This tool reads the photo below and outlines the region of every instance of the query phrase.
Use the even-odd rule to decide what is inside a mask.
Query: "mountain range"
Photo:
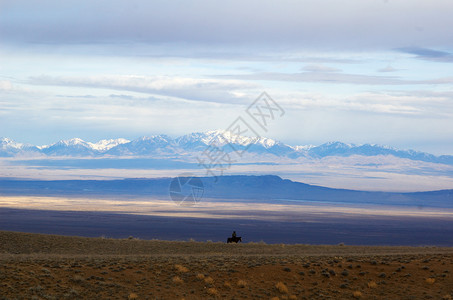
[[[63,140],[50,145],[41,146],[19,143],[7,138],[0,138],[0,157],[27,157],[44,156],[93,157],[122,156],[145,157],[181,157],[189,155],[196,156],[207,149],[210,144],[220,148],[225,152],[240,151],[258,155],[273,155],[280,158],[296,159],[301,157],[314,158],[321,158],[333,156],[347,157],[354,155],[369,156],[388,155],[412,160],[453,165],[453,155],[436,156],[428,153],[411,150],[402,150],[374,144],[364,144],[358,145],[339,142],[330,142],[317,146],[310,145],[302,146],[293,146],[264,137],[248,137],[235,135],[230,132],[219,130],[214,130],[200,133],[193,133],[176,138],[172,138],[166,135],[157,135],[139,138],[131,141],[123,138],[104,140],[94,143],[87,142],[78,138]]]

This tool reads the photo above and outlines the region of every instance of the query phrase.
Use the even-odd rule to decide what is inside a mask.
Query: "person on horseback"
[[[228,237],[227,239],[227,243],[235,243],[242,242],[242,238],[237,236],[236,231],[233,231],[232,236],[233,237]]]

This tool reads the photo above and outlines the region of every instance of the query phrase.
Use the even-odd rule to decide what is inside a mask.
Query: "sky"
[[[36,0],[20,1],[0,0],[0,137],[7,137],[20,142],[42,145],[76,137],[93,142],[101,139],[121,137],[131,139],[146,135],[165,134],[175,137],[194,132],[228,128],[264,90],[286,113],[269,124],[268,130],[259,134],[293,145],[320,144],[330,141],[382,144],[404,149],[414,149],[437,154],[453,154],[453,5],[452,1],[391,0],[383,1],[372,0],[244,1],[138,1]]]

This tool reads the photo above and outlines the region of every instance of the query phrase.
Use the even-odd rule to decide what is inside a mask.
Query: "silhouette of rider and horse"
[[[228,237],[227,239],[227,243],[235,243],[242,242],[242,238],[237,236],[235,231],[233,231],[232,236],[233,237]]]

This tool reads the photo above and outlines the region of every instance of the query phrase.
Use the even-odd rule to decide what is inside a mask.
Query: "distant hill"
[[[272,175],[256,176],[234,175],[236,176],[200,177],[204,189],[203,198],[218,201],[226,201],[273,203],[286,203],[290,201],[295,204],[299,201],[308,201],[320,204],[337,204],[344,203],[390,205],[407,206],[453,208],[453,190],[446,190],[426,192],[407,193],[373,192],[330,188],[306,184],[285,179]],[[0,180],[0,196],[23,195],[58,196],[64,195],[81,197],[88,196],[131,196],[169,198],[169,189],[172,178],[158,178],[156,179],[135,179],[113,180],[71,180],[49,181],[25,180]]]

